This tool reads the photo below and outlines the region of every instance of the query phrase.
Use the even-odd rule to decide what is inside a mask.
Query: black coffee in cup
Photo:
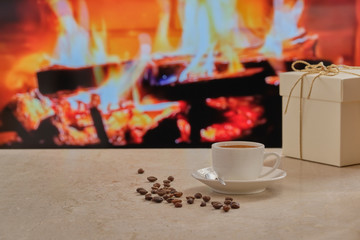
[[[222,145],[219,147],[224,148],[255,148],[258,146],[244,145]]]

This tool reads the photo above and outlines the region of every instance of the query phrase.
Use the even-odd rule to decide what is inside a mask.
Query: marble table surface
[[[214,192],[209,188],[190,176],[197,169],[210,166],[211,162],[210,149],[64,149],[52,150],[0,150],[0,240],[45,239],[108,239],[260,239],[275,240],[284,239],[309,239],[326,240],[333,239],[356,240],[360,239],[360,165],[341,168],[290,158],[282,157],[281,167],[287,174],[286,178],[272,184],[264,192],[248,195],[230,195],[241,204],[240,210],[231,209],[228,213],[214,209],[209,205],[202,208],[198,199],[191,205],[184,203],[182,208],[176,208],[165,202],[159,204],[147,201],[134,190],[139,187],[149,188],[152,184],[147,181],[146,177],[152,175],[162,180],[171,175],[175,177],[172,186],[184,193],[183,197],[199,192],[211,196],[213,200],[223,200],[225,196]],[[137,174],[138,167],[145,170],[145,174]],[[281,149],[267,149],[267,151],[275,151],[281,153]]]

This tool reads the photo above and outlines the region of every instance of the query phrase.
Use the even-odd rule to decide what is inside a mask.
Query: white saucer
[[[276,169],[275,171],[268,175],[262,178],[259,178],[255,180],[224,180],[227,185],[223,185],[215,180],[210,179],[206,179],[204,175],[200,173],[208,170],[213,170],[209,166],[208,168],[200,169],[191,173],[194,178],[207,185],[214,191],[219,193],[228,194],[251,194],[263,192],[270,184],[280,180],[287,176],[286,172],[280,169]],[[271,167],[267,167],[263,166],[262,172],[267,171]]]

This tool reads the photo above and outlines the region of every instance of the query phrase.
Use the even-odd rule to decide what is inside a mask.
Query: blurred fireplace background
[[[263,142],[267,147],[281,147],[281,100],[278,94],[278,73],[290,70],[291,63],[299,58],[309,61],[353,65],[360,65],[358,25],[359,0],[256,0],[252,1],[230,0],[112,0],[101,1],[91,0],[15,0],[0,2],[0,148],[109,147],[205,147],[216,141],[233,140],[247,140]]]

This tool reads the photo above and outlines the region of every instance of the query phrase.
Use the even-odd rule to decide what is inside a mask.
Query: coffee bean
[[[192,196],[186,196],[186,197],[187,200],[192,199],[192,200],[196,199]]]
[[[140,189],[138,192],[142,195],[144,195],[148,193],[148,191],[144,189]]]
[[[164,194],[163,199],[166,200],[171,197],[169,195],[165,195]]]
[[[161,189],[157,191],[157,194],[160,196],[162,196],[166,194],[166,191],[163,189]]]
[[[158,179],[157,178],[153,176],[149,176],[148,178],[147,176],[147,180],[150,182],[154,182]]]
[[[231,197],[226,197],[225,200],[228,200],[233,201],[233,198]]]
[[[223,208],[224,212],[228,212],[230,210],[230,206],[226,205],[224,205]]]
[[[182,200],[178,199],[173,199],[172,202],[175,206],[176,203],[182,203]]]
[[[201,193],[197,193],[193,196],[198,199],[202,198],[202,194]]]
[[[136,190],[139,194],[141,190],[146,190],[143,188],[137,188]]]
[[[229,205],[233,202],[230,200],[225,200],[224,203],[225,205]]]
[[[156,189],[152,189],[151,192],[153,194],[155,194],[159,191]]]
[[[161,203],[163,200],[163,198],[158,196],[156,196],[152,198],[152,201],[157,203]]]
[[[152,200],[152,196],[149,192],[149,194],[146,194],[145,197],[146,200],[151,201]]]
[[[165,200],[169,203],[173,203],[171,202],[175,199],[171,198],[169,198]]]
[[[182,196],[184,194],[181,192],[176,192],[175,191],[174,196],[178,198]]]
[[[171,181],[169,180],[163,180],[164,185],[166,182],[166,184],[170,184]]]
[[[210,196],[203,196],[203,200],[206,202],[209,202],[211,198]]]
[[[161,184],[159,183],[154,183],[153,186],[155,188],[160,188],[161,186]]]
[[[193,204],[194,202],[194,198],[190,198],[188,199],[187,200],[188,205],[189,204]]]
[[[221,209],[219,208],[223,207],[223,204],[219,203],[215,203],[214,205],[213,203],[213,207],[216,209]]]
[[[236,209],[240,208],[240,204],[236,202],[233,202],[230,204],[231,208]]]
[[[173,176],[169,176],[168,179],[170,181],[174,181],[174,177]]]
[[[201,207],[205,207],[206,206],[206,202],[204,201],[202,201],[200,205]]]
[[[141,168],[138,169],[138,174],[143,174],[144,172],[145,171]]]
[[[216,201],[212,201],[211,204],[213,205],[217,204],[221,204],[221,202]]]
[[[182,203],[178,202],[175,204],[176,209],[177,208],[181,208],[182,207]]]
[[[164,183],[164,185],[163,183],[164,187],[168,187],[172,186],[168,183]],[[171,191],[170,189],[169,192]]]

